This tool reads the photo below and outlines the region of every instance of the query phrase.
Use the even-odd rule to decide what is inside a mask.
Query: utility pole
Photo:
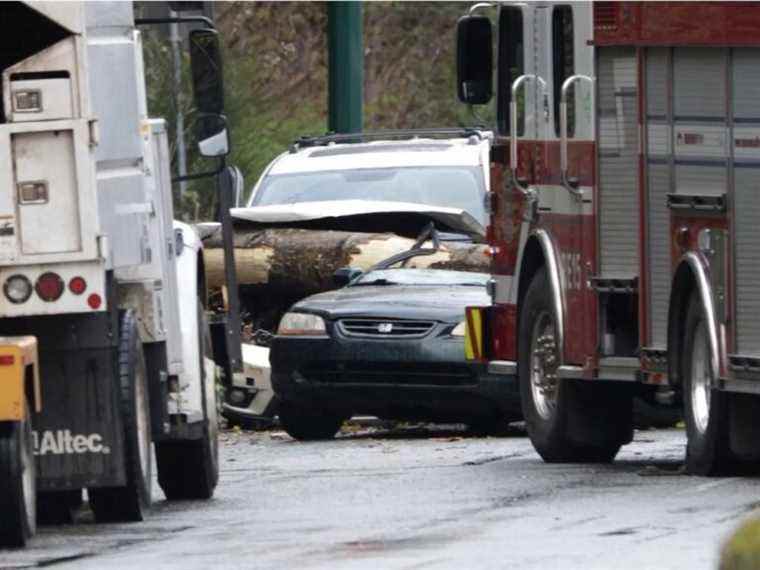
[[[363,99],[363,62],[364,58],[363,41],[362,2],[332,1],[327,3],[328,17],[328,130],[340,133],[361,132],[363,122],[362,113]]]
[[[183,100],[182,93],[182,62],[181,58],[182,42],[179,32],[179,25],[176,23],[170,23],[170,42],[172,47],[173,67],[173,89],[176,112],[176,123],[177,161],[178,170],[177,175],[180,177],[187,175],[186,151],[184,131],[184,117],[182,109]],[[187,181],[179,181],[179,191],[180,199],[184,197],[187,189]],[[176,18],[179,14],[173,10],[170,10],[170,18]]]

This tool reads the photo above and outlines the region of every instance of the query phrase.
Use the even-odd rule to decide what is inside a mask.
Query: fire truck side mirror
[[[490,19],[486,16],[475,16],[470,15],[460,18],[457,24],[457,93],[460,101],[469,104],[487,104],[492,97],[493,67],[492,44],[492,27]]]
[[[222,114],[224,106],[222,66],[218,31],[210,29],[198,29],[190,32],[189,36],[193,91],[196,107],[201,114]]]

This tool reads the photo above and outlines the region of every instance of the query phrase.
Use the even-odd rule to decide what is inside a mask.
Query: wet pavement
[[[298,443],[281,432],[224,434],[221,482],[213,501],[168,504],[156,485],[156,504],[146,523],[94,525],[85,509],[74,526],[44,527],[25,551],[0,551],[0,568],[45,567],[86,569],[233,568],[361,569],[496,568],[543,569],[715,569],[721,542],[739,522],[760,503],[760,480],[744,478],[695,478],[680,473],[685,434],[678,430],[637,432],[635,442],[623,449],[613,466],[551,465],[543,464],[524,435],[485,438],[469,437],[462,430],[357,430],[331,442]]]

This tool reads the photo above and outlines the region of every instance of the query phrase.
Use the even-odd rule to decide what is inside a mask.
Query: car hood
[[[365,232],[369,233],[382,232],[392,232],[403,236],[416,237],[429,222],[434,221],[440,230],[466,234],[476,241],[484,241],[485,229],[473,216],[461,209],[410,203],[366,200],[336,200],[332,201],[309,202],[230,209],[233,219],[260,227],[295,227],[302,228]]]
[[[313,312],[331,319],[353,316],[424,319],[455,323],[464,319],[465,306],[486,306],[492,303],[485,287],[473,286],[423,286],[387,285],[385,286],[354,286],[314,295],[295,304],[291,310]]]

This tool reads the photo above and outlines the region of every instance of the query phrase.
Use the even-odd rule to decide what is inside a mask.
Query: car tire
[[[0,495],[0,547],[23,547],[36,531],[36,469],[33,445],[29,408],[26,404],[26,421],[17,422],[0,422]]]
[[[219,472],[218,420],[216,412],[216,390],[214,377],[209,378],[205,366],[205,361],[213,358],[207,321],[203,307],[199,300],[198,307],[199,362],[202,385],[204,416],[203,437],[198,440],[184,442],[161,442],[156,445],[156,453],[159,484],[168,500],[208,499],[212,497],[218,482]]]
[[[340,429],[344,421],[342,416],[324,411],[309,409],[303,406],[284,401],[280,401],[279,416],[280,423],[286,433],[295,439],[303,441],[325,440],[332,439]]]
[[[142,343],[140,339],[135,315],[133,311],[127,311],[122,314],[120,328],[120,339],[118,351],[118,364],[120,387],[121,412],[124,429],[124,449],[127,484],[121,487],[108,487],[88,489],[90,504],[97,522],[135,522],[142,521],[151,503],[151,484],[152,458],[149,403],[148,396],[147,375]]]
[[[555,321],[546,269],[542,268],[533,277],[521,306],[518,330],[518,372],[522,407],[528,434],[534,447],[545,462],[607,463],[612,461],[622,445],[632,439],[632,397],[616,386],[589,386],[581,381],[557,378],[557,370],[559,359],[557,354]]]
[[[711,349],[707,334],[707,324],[698,294],[693,294],[689,302],[685,323],[684,348],[681,357],[681,369],[683,385],[684,415],[687,435],[686,468],[689,473],[706,476],[726,474],[731,471],[735,463],[730,451],[729,442],[728,413],[729,395],[714,388],[710,370]]]

